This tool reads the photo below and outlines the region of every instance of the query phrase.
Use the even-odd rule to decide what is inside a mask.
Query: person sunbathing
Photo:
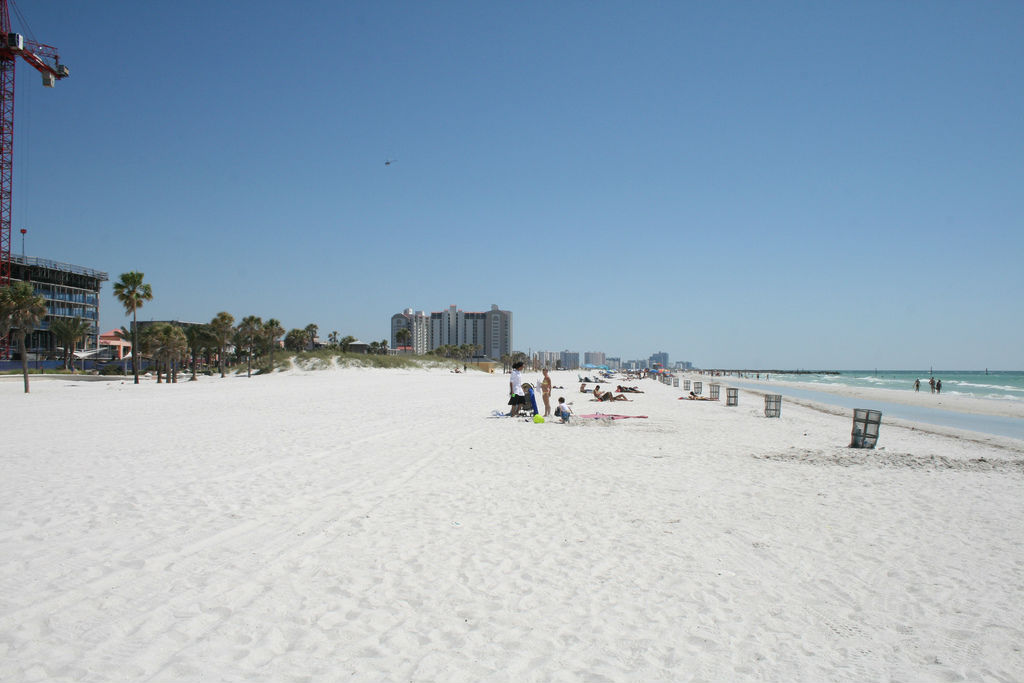
[[[629,387],[617,386],[617,391],[620,393],[645,393],[636,387]]]
[[[692,390],[687,398],[690,400],[710,401],[715,400],[709,397],[705,397],[696,395]],[[680,397],[681,400],[684,397]]]
[[[617,396],[610,392],[600,392],[600,385],[596,385],[593,391],[593,394],[598,401],[606,402],[609,401],[629,401],[630,399],[621,394]]]

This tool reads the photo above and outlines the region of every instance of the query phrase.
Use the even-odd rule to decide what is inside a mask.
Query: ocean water
[[[799,382],[822,386],[872,387],[914,392],[914,380],[920,380],[922,392],[930,392],[928,381],[931,376],[942,381],[942,394],[948,394],[999,400],[1024,401],[1024,371],[955,371],[901,370],[897,371],[887,370],[846,370],[837,375],[825,374],[771,374],[770,379]]]

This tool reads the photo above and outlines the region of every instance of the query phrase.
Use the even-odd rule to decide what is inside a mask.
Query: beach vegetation
[[[121,274],[119,281],[114,283],[113,288],[114,294],[124,307],[127,315],[132,315],[132,362],[135,385],[139,383],[139,364],[137,360],[138,339],[137,310],[143,306],[144,302],[152,300],[153,296],[151,285],[144,282],[144,273],[136,271]]]
[[[411,331],[407,328],[400,328],[395,334],[396,341],[400,346],[407,347],[409,346],[411,341],[412,335]]]
[[[431,351],[431,354],[447,358],[465,361],[472,357],[482,349],[482,345],[464,344],[459,345],[442,345]]]
[[[148,350],[156,362],[157,376],[157,383],[161,383],[161,368],[163,368],[168,383],[176,383],[178,368],[188,349],[188,342],[186,334],[180,326],[170,323],[158,323],[148,327],[146,331],[153,330],[148,335]]]
[[[44,297],[35,293],[31,284],[23,281],[16,281],[0,289],[0,333],[5,337],[15,330],[24,380],[24,393],[30,393],[27,352],[27,336],[46,316],[47,310]]]
[[[257,316],[251,315],[244,317],[236,329],[236,348],[245,353],[247,368],[247,377],[251,377],[252,371],[252,360],[262,339],[264,326],[261,318]]]
[[[308,349],[312,350],[316,348],[316,340],[319,327],[314,323],[309,323],[304,329],[305,332],[308,339]]]
[[[294,328],[285,335],[284,342],[284,346],[286,350],[296,352],[301,352],[305,350],[307,336],[304,330]]]
[[[190,325],[185,329],[185,333],[192,365],[192,375],[189,381],[196,381],[198,372],[198,361],[200,356],[204,351],[209,352],[215,350],[217,346],[217,340],[209,323],[208,324]]]
[[[271,318],[264,323],[263,329],[263,333],[269,352],[269,370],[272,371],[274,367],[274,351],[278,348],[280,338],[286,333],[280,322],[277,318]]]
[[[92,328],[92,324],[77,316],[73,318],[58,318],[51,321],[49,329],[63,349],[63,363],[64,369],[74,372],[74,365],[72,359],[75,346]]]
[[[210,326],[214,336],[218,355],[218,364],[221,377],[225,377],[224,363],[225,361],[225,351],[231,341],[234,331],[234,317],[229,313],[222,311],[217,314],[211,321]]]
[[[388,353],[388,344],[387,340],[382,340],[380,341],[374,341],[369,343],[367,353],[377,355],[383,355]]]
[[[283,367],[297,367],[304,370],[318,370],[339,367],[354,367],[394,369],[418,369],[423,368],[434,369],[438,368],[453,369],[460,367],[458,363],[432,355],[416,355],[404,354],[398,355],[371,353],[342,352],[336,349],[324,348],[311,351],[305,351],[291,355],[278,363]]]

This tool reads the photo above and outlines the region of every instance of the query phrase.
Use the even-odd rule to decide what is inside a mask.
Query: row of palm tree
[[[503,366],[503,372],[510,372],[513,365],[518,362],[526,362],[528,358],[527,354],[521,351],[514,351],[510,354],[501,355],[501,359]]]
[[[179,367],[186,358],[191,358],[192,380],[196,380],[200,357],[216,355],[221,377],[225,376],[225,364],[228,348],[234,346],[236,357],[244,356],[247,364],[247,376],[251,376],[253,364],[269,355],[269,367],[273,367],[275,351],[283,334],[285,347],[295,352],[315,348],[318,326],[312,323],[301,330],[293,329],[286,334],[279,320],[272,318],[266,321],[257,316],[246,316],[237,326],[231,313],[220,312],[209,323],[200,325],[182,325],[174,323],[155,323],[139,328],[137,311],[154,298],[143,272],[131,271],[123,274],[113,286],[114,293],[132,320],[131,329],[120,328],[119,336],[132,344],[132,367],[135,383],[139,384],[140,358],[146,355],[155,361],[158,384],[166,377],[169,383],[176,382]],[[27,336],[47,315],[45,298],[35,294],[31,283],[18,281],[0,289],[0,335],[15,333],[22,362],[25,392],[29,392],[27,353]],[[64,366],[68,369],[75,344],[91,331],[91,324],[79,318],[53,320],[49,328],[64,348]],[[336,330],[328,336],[331,347],[346,353],[357,338],[350,336],[341,337]],[[384,354],[388,351],[387,339],[369,344],[369,352]],[[451,347],[446,354],[449,358],[463,352],[457,347]]]
[[[207,324],[184,324],[166,322],[144,325],[138,333],[138,357],[152,357],[156,363],[158,383],[165,374],[170,382],[176,381],[177,369],[183,361],[190,361],[192,372],[191,382],[197,379],[201,358],[210,366],[215,358],[221,377],[226,376],[225,364],[229,356],[228,350],[233,347],[236,359],[245,358],[247,363],[247,376],[251,376],[254,362],[258,363],[262,357],[269,357],[269,367],[273,367],[273,355],[284,329],[277,319],[262,320],[259,316],[246,316],[238,325],[234,325],[234,317],[226,312],[220,312]],[[123,327],[119,334],[124,340],[134,336]]]
[[[477,345],[465,343],[460,345],[442,345],[429,352],[432,354],[447,358],[451,358],[465,361],[472,357],[484,347]]]
[[[74,365],[71,359],[76,344],[83,339],[93,328],[93,324],[79,317],[72,318],[59,318],[52,320],[49,327],[50,331],[63,349],[63,368],[74,373]]]
[[[273,367],[273,353],[284,330],[278,320],[272,318],[264,322],[259,316],[246,316],[236,327],[234,317],[228,312],[219,312],[208,324],[181,326],[170,323],[159,323],[144,327],[145,339],[141,339],[137,318],[137,310],[153,298],[151,285],[144,282],[144,272],[132,271],[121,275],[119,281],[114,284],[114,293],[125,308],[126,315],[132,315],[132,325],[130,333],[122,329],[122,337],[130,337],[133,349],[132,361],[135,384],[139,382],[139,357],[150,354],[157,362],[157,381],[161,381],[162,370],[166,370],[169,381],[176,381],[177,364],[188,354],[192,362],[192,380],[196,380],[200,354],[215,352],[221,377],[225,376],[226,350],[233,345],[238,353],[244,353],[247,363],[247,375],[251,376],[253,360],[267,353]],[[306,333],[315,338],[316,325],[306,327]]]

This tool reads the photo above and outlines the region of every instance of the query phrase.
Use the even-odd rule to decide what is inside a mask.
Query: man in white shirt
[[[524,363],[520,361],[513,364],[510,382],[510,398],[508,403],[511,407],[509,414],[511,416],[517,416],[521,408],[526,402],[525,391],[523,387],[522,370]]]

